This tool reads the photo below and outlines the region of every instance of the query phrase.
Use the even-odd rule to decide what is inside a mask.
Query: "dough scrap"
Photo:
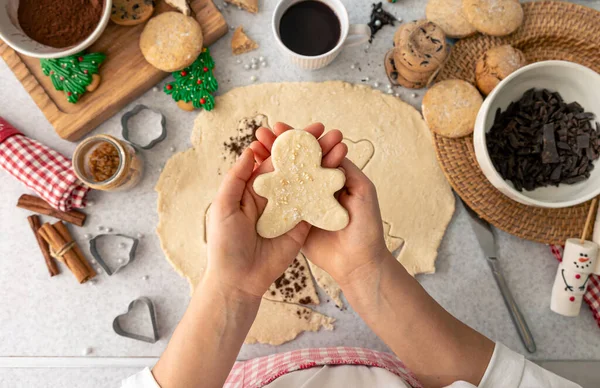
[[[330,331],[334,328],[333,324],[335,319],[324,315],[306,307],[288,303],[277,302],[263,299],[260,306],[257,316],[244,342],[246,344],[253,344],[258,343],[274,345],[279,345],[294,339],[301,333],[305,331],[310,331],[315,332],[323,328]]]
[[[199,112],[191,138],[193,148],[173,155],[166,164],[157,184],[159,221],[157,231],[165,256],[177,272],[194,288],[201,278],[206,266],[206,243],[204,239],[204,216],[225,174],[236,159],[236,153],[224,145],[231,137],[239,136],[238,127],[240,120],[260,113],[265,115],[271,123],[282,121],[296,127],[303,127],[319,119],[328,128],[340,128],[347,139],[368,139],[374,146],[375,152],[363,171],[375,184],[383,217],[391,226],[390,234],[404,238],[405,243],[398,259],[411,274],[434,272],[438,247],[454,211],[454,196],[437,163],[431,141],[431,134],[418,111],[399,99],[364,86],[350,84],[338,81],[320,83],[269,83],[237,88],[217,97],[214,110]]]
[[[341,309],[344,308],[344,304],[340,296],[341,292],[341,289],[335,280],[327,272],[308,260],[311,272],[315,279],[317,283],[334,302],[337,307]]]
[[[314,226],[326,230],[335,231],[340,230],[347,226],[349,219],[348,213],[334,197],[334,193],[344,187],[345,179],[343,172],[337,169],[330,169],[321,167],[322,154],[321,148],[316,138],[306,131],[300,130],[290,130],[277,137],[272,148],[271,159],[275,171],[260,175],[254,181],[253,188],[257,194],[268,199],[267,205],[257,224],[257,231],[260,236],[267,238],[274,238],[282,235],[289,231],[303,220]]]
[[[280,277],[272,284],[263,297],[270,300],[298,304],[303,305],[312,304],[319,305],[320,301],[313,282],[306,259],[303,254],[299,253],[292,263]]]

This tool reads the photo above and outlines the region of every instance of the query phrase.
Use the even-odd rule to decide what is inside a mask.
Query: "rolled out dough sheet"
[[[269,123],[283,121],[296,128],[302,128],[313,122],[320,121],[329,129],[340,129],[347,140],[357,144],[358,164],[365,164],[363,170],[376,185],[383,219],[390,226],[389,234],[403,240],[404,244],[398,259],[411,274],[434,272],[438,247],[454,211],[454,197],[436,161],[430,133],[419,112],[399,99],[364,86],[334,81],[321,83],[276,83],[255,85],[234,89],[216,99],[215,110],[201,112],[196,119],[192,139],[193,148],[175,155],[168,161],[157,183],[159,223],[157,229],[162,248],[168,260],[179,274],[187,279],[193,288],[200,280],[206,266],[205,215],[224,175],[238,156],[226,145],[232,140],[246,137],[239,128],[241,121],[261,114],[265,115]],[[288,331],[286,320],[279,320],[279,331]],[[269,342],[271,338],[255,338],[260,342]]]

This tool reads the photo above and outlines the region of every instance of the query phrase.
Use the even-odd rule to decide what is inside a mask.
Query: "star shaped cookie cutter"
[[[161,112],[148,107],[142,104],[136,106],[131,110],[123,114],[121,119],[122,131],[122,137],[127,141],[142,149],[147,150],[151,149],[157,144],[163,141],[167,137],[166,120],[165,116]],[[157,114],[160,115],[161,119],[160,123],[161,125],[161,134],[157,137],[145,145],[138,144],[130,140],[129,135],[128,121],[132,117],[144,110],[148,110]]]

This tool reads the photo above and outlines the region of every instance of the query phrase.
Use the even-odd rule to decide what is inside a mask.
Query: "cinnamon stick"
[[[91,274],[90,279],[94,277],[97,274],[93,268],[86,259],[84,255],[79,246],[76,243],[73,248],[73,249],[78,256],[80,260],[84,265],[87,269],[88,273]],[[68,242],[73,240],[69,231],[66,225],[59,221],[53,224],[54,227],[64,240]]]
[[[41,227],[41,223],[40,219],[38,215],[32,215],[27,218],[31,228],[35,236],[40,249],[43,255],[50,277],[57,275],[60,273],[56,263],[51,256],[48,243],[39,235],[38,231]]]
[[[82,227],[86,219],[86,214],[76,210],[65,212],[55,209],[45,201],[38,197],[26,194],[23,194],[18,200],[17,207],[32,211],[36,213],[47,215]]]
[[[59,222],[53,225],[46,223],[40,228],[39,233],[49,244],[55,255],[59,255],[58,259],[64,263],[74,275],[79,283],[85,283],[96,275],[95,271],[91,267],[84,258],[81,251],[74,241],[65,225]]]

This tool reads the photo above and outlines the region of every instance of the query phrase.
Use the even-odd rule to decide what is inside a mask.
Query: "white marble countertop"
[[[119,365],[119,360],[136,358],[135,366],[152,362],[164,349],[189,300],[187,283],[174,272],[165,260],[154,230],[157,223],[155,186],[160,168],[173,153],[190,147],[189,138],[196,113],[182,112],[163,92],[150,90],[115,116],[98,127],[92,134],[105,133],[120,136],[120,118],[122,113],[141,103],[160,110],[165,114],[169,131],[167,139],[145,154],[146,173],[141,184],[131,191],[122,193],[91,193],[91,199],[96,203],[86,211],[89,215],[85,228],[72,228],[75,237],[88,252],[83,234],[98,234],[98,226],[112,227],[115,232],[132,235],[143,233],[135,262],[114,276],[100,275],[96,284],[79,285],[65,268],[59,276],[50,279],[26,219],[29,212],[14,207],[18,197],[29,190],[4,172],[0,173],[0,366],[23,357],[63,362],[55,357],[71,357],[75,366],[81,361],[83,349],[90,347],[89,363],[103,359]],[[578,318],[565,318],[549,311],[549,298],[557,263],[546,246],[522,240],[498,231],[497,236],[500,259],[514,295],[526,317],[539,350],[528,357],[535,360],[600,360],[600,330],[586,307]],[[470,229],[465,211],[458,202],[457,210],[440,248],[436,274],[419,276],[419,280],[432,296],[454,315],[479,331],[519,352],[525,352],[478,244]],[[232,6],[224,9],[225,18],[232,25],[243,24],[248,34],[260,44],[260,49],[238,57],[247,64],[252,57],[265,56],[269,67],[248,71],[236,62],[230,51],[231,32],[211,47],[220,86],[219,93],[250,83],[250,75],[257,75],[258,82],[343,80],[358,83],[367,76],[384,90],[387,81],[383,68],[383,56],[390,46],[394,28],[387,27],[380,31],[367,51],[364,46],[345,49],[331,66],[316,72],[300,71],[280,58],[272,41],[270,29],[270,15],[276,1],[263,0],[259,15],[251,15]],[[304,347],[346,345],[386,350],[385,346],[351,310],[339,311],[330,302],[316,309],[337,318],[335,332],[304,333],[295,340],[279,347],[260,345],[245,346],[239,355],[243,359]],[[75,144],[59,139],[46,119],[3,61],[0,62],[0,114],[18,129],[67,155],[71,155]],[[112,387],[136,368],[113,368],[103,369],[0,369],[0,387],[29,386]],[[129,302],[140,296],[148,296],[155,302],[161,339],[154,345],[117,336],[112,330],[112,319],[126,310]],[[424,17],[424,0],[402,0],[395,4],[384,3],[385,8],[406,21]],[[371,4],[360,0],[345,0],[352,23],[367,22]],[[418,107],[423,92],[397,88],[403,100]],[[600,1],[580,1],[600,9]],[[351,63],[359,63],[360,70],[350,68]]]

